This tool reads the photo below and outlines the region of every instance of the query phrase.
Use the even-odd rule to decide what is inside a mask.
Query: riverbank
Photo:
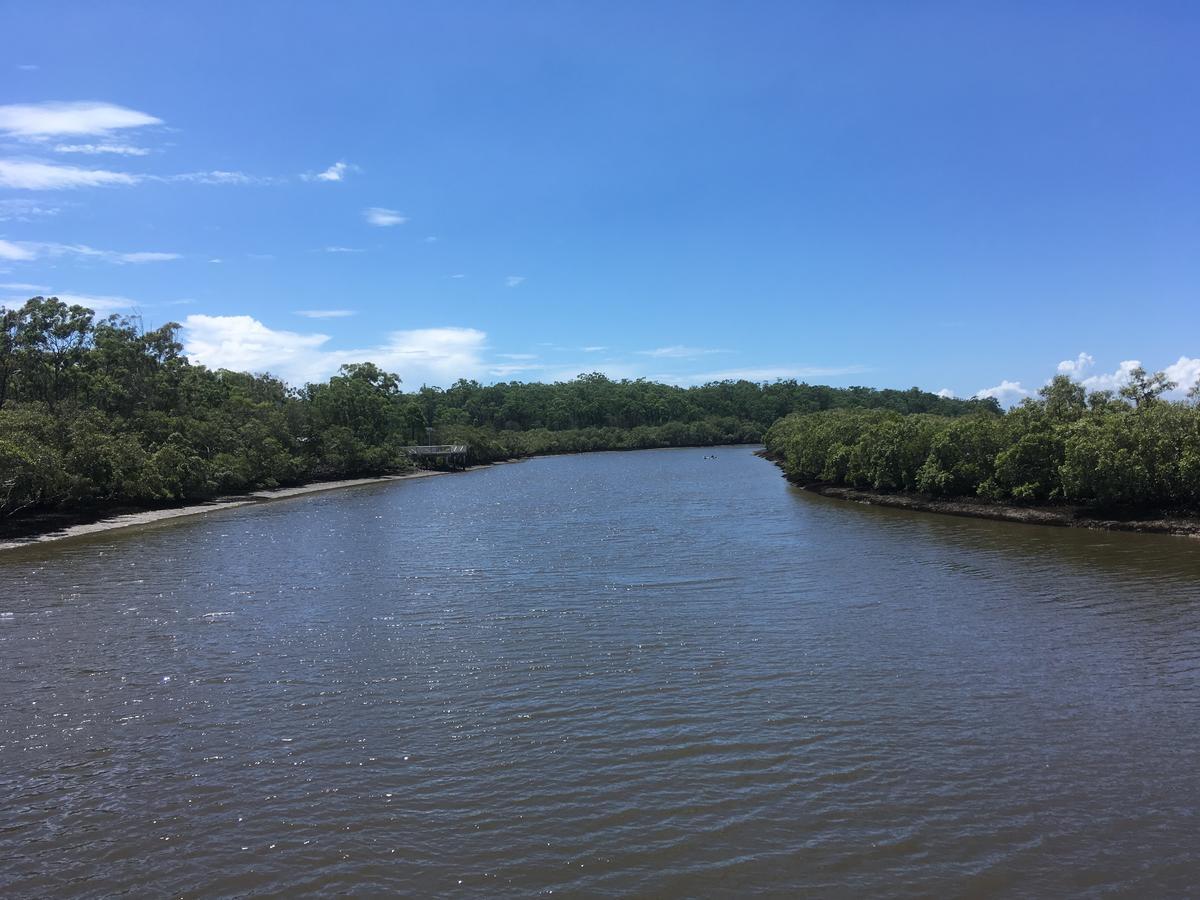
[[[6,534],[0,526],[0,551],[131,527],[156,523],[264,502],[348,487],[458,473],[545,457],[614,452],[641,452],[645,450],[686,449],[682,447],[656,447],[652,448],[607,448],[599,450],[569,450],[495,459],[456,470],[420,470],[410,473],[328,481],[228,496],[198,503],[158,508],[127,508],[85,510],[45,511],[16,522],[0,523],[9,529]],[[705,444],[700,446],[714,448],[736,446],[743,444]]]
[[[1071,527],[1101,530],[1168,534],[1200,539],[1200,519],[1153,512],[1123,518],[1102,515],[1083,507],[1068,506],[1026,507],[996,503],[980,499],[962,498],[951,500],[910,493],[893,493],[861,489],[818,482],[803,482],[783,472],[784,477],[801,489],[824,496],[858,503],[957,516],[1061,527]],[[783,469],[779,462],[766,451],[760,451],[758,455]]]
[[[321,492],[365,485],[409,480],[457,473],[440,470],[419,470],[411,473],[312,483],[296,486],[248,493],[185,506],[136,510],[115,514],[100,514],[100,518],[60,525],[54,520],[42,520],[46,527],[39,529],[37,521],[31,522],[31,533],[0,540],[0,551],[166,521]],[[486,466],[473,466],[461,471],[470,471]]]

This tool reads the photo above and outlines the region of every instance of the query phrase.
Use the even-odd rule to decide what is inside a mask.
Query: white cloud
[[[318,310],[297,310],[296,314],[304,317],[316,319],[339,318],[352,316],[356,314],[355,310],[340,309]]]
[[[1128,383],[1130,374],[1135,369],[1141,365],[1140,360],[1125,360],[1120,363],[1116,371],[1112,373],[1101,373],[1081,380],[1082,385],[1089,390],[1116,390]]]
[[[591,346],[586,346],[581,348],[582,352],[589,353],[593,353],[606,351],[609,347],[601,345],[593,345]]]
[[[40,67],[35,64],[17,64],[16,67],[18,70],[27,71],[37,71]]]
[[[679,345],[674,345],[643,351],[638,351],[640,355],[648,356],[653,358],[674,359],[691,359],[706,355],[731,352],[726,350],[690,347]]]
[[[364,253],[365,249],[337,246],[327,246],[322,249],[327,253],[348,253],[353,254],[360,253]]]
[[[9,160],[0,160],[0,187],[28,190],[55,190],[112,185],[132,185],[140,181],[140,176],[100,169],[89,169],[31,161]]]
[[[320,334],[307,335],[271,329],[249,316],[213,316],[193,314],[185,317],[183,335],[187,354],[193,361],[216,369],[223,368],[239,371],[271,372],[290,379],[300,375],[299,380],[314,380],[324,368],[319,348],[329,340],[328,336]]]
[[[31,296],[37,294],[47,291],[49,288],[43,285],[32,284],[28,283],[0,283],[0,290],[24,292],[31,292]]]
[[[520,353],[498,353],[495,357],[517,361],[527,361],[534,360],[539,358],[536,354]]]
[[[364,210],[363,215],[368,224],[379,227],[388,227],[403,224],[407,221],[407,217],[395,210],[379,207],[372,207]]]
[[[74,256],[101,260],[117,264],[139,264],[151,262],[168,261],[181,258],[180,254],[175,253],[148,251],[123,252],[96,249],[86,245],[73,245],[44,242],[13,242],[0,240],[0,258],[16,261],[28,261],[41,258],[56,258],[64,256]]]
[[[448,384],[459,378],[479,377],[485,367],[482,355],[486,345],[486,333],[477,329],[457,327],[438,328],[397,331],[390,334],[386,343],[379,347],[347,352],[345,361],[371,360],[392,371],[397,371],[410,387],[416,387],[421,383]]]
[[[953,391],[948,388],[941,388],[935,394],[940,397],[949,399],[955,396]]]
[[[38,255],[35,251],[25,244],[15,243],[0,239],[0,259],[11,261],[27,261],[35,259]]]
[[[323,334],[306,334],[272,329],[250,316],[223,316],[189,315],[184,321],[184,341],[187,354],[195,361],[210,367],[259,372],[269,371],[293,384],[322,380],[335,373],[341,364],[371,361],[388,370],[397,372],[410,388],[425,383],[446,385],[461,377],[482,377],[489,369],[482,356],[486,345],[486,333],[475,329],[455,327],[394,331],[379,345],[359,349],[333,350],[324,349],[330,338]]]
[[[103,154],[108,154],[132,156],[146,156],[151,151],[133,145],[106,143],[95,144],[88,143],[86,144],[59,144],[54,147],[54,151],[60,153],[75,153],[92,155]]]
[[[306,173],[300,176],[305,181],[339,182],[343,181],[347,173],[351,171],[358,171],[358,167],[348,164],[343,161],[339,161],[321,172],[315,173]]]
[[[518,286],[523,283],[526,279],[524,276],[510,275],[506,277],[505,282],[506,287],[513,288]]]
[[[1175,382],[1177,386],[1175,390],[1170,393],[1174,395],[1185,396],[1188,390],[1200,381],[1200,358],[1191,358],[1182,355],[1174,364],[1166,367],[1163,371],[1171,381]]]
[[[1015,382],[1004,379],[998,385],[978,391],[974,396],[979,399],[995,398],[1004,405],[1010,405],[1030,395],[1030,391],[1026,390],[1019,382]]]
[[[1073,378],[1090,391],[1108,390],[1116,392],[1129,382],[1132,371],[1142,364],[1138,359],[1122,360],[1115,371],[1098,373],[1084,378],[1079,377],[1095,366],[1094,357],[1086,353],[1080,353],[1077,359],[1058,363],[1057,371]],[[1169,399],[1182,399],[1188,390],[1200,377],[1200,360],[1181,355],[1176,362],[1162,369],[1167,378],[1176,384],[1176,388],[1163,394]]]
[[[1065,374],[1073,378],[1077,378],[1092,367],[1095,362],[1094,357],[1085,352],[1080,352],[1075,360],[1064,360],[1060,362],[1057,367],[1057,372],[1061,374]]]
[[[449,276],[450,278],[455,279],[462,279],[466,277],[466,275],[461,273],[457,273]]]
[[[57,135],[101,135],[120,129],[162,124],[162,120],[148,114],[109,103],[84,101],[80,102],[48,102],[37,104],[19,104],[0,106],[0,131],[12,136],[37,139]]]

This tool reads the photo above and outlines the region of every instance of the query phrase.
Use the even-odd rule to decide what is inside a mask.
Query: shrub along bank
[[[847,486],[881,492],[914,492],[943,498],[978,498],[1018,505],[1075,504],[1102,510],[1161,510],[1200,511],[1200,412],[1194,387],[1189,402],[1167,402],[1160,395],[1173,387],[1161,373],[1150,375],[1139,369],[1118,395],[1103,390],[1088,394],[1083,387],[1059,375],[1034,398],[1003,414],[988,413],[955,418],[924,414],[903,415],[880,410],[841,410],[782,418],[766,432],[766,449],[793,481]]]

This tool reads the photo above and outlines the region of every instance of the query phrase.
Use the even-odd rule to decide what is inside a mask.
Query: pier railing
[[[453,468],[465,468],[468,460],[469,445],[463,444],[444,444],[440,445],[416,445],[403,447],[404,452],[411,458],[418,461],[422,464],[436,466],[447,466]]]

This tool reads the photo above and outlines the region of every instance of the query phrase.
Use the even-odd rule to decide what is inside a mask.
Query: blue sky
[[[4,3],[0,48],[0,298],[11,304],[34,292],[89,298],[104,311],[139,312],[148,324],[181,321],[190,354],[208,365],[270,370],[293,381],[326,376],[342,362],[370,357],[399,372],[409,388],[458,378],[556,380],[588,370],[688,384],[727,376],[948,390],[962,397],[989,388],[1011,402],[1064,367],[1098,387],[1118,382],[1134,359],[1190,382],[1200,375],[1200,52],[1200,10],[1183,3],[513,3]]]

